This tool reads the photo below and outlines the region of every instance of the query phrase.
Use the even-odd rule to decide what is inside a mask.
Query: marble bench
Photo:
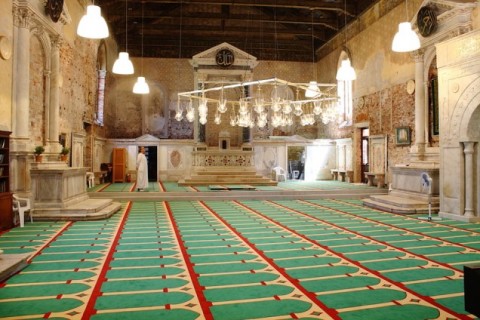
[[[344,182],[353,182],[353,172],[352,170],[338,169],[331,169],[332,179]]]
[[[374,186],[376,180],[376,186],[379,188],[383,188],[385,184],[385,174],[383,173],[365,172],[365,177],[367,180],[367,185],[370,186]]]

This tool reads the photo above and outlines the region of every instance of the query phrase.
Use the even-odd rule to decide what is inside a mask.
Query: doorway
[[[157,181],[157,146],[145,146],[145,155],[147,159],[148,169],[148,175],[149,181]]]
[[[288,176],[293,180],[304,180],[305,151],[305,146],[288,146]]]
[[[365,173],[370,171],[369,170],[369,128],[361,128],[361,181],[364,183],[368,182],[366,180]]]

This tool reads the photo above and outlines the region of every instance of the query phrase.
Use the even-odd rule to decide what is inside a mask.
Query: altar
[[[45,163],[32,163],[30,172],[32,187],[31,195],[33,215],[33,220],[94,220],[108,218],[121,208],[121,204],[110,199],[90,199],[87,193],[86,186],[86,167],[69,167],[63,162],[47,162]]]

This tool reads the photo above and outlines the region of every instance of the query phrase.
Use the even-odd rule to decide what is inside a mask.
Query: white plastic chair
[[[283,177],[283,181],[285,181],[287,180],[286,176],[286,172],[285,171],[282,167],[278,166],[273,168],[272,167],[272,171],[276,172],[275,173],[276,181],[280,181],[280,177]]]
[[[24,220],[25,212],[29,211],[30,221],[33,222],[33,218],[31,210],[30,201],[30,200],[31,199],[18,197],[17,195],[13,195],[12,204],[13,202],[14,222],[16,222],[16,214],[18,214],[20,222],[20,227],[24,227]]]
[[[89,188],[91,188],[95,186],[95,177],[93,172],[86,172],[87,186]]]

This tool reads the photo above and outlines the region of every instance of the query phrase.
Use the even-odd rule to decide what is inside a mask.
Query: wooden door
[[[361,180],[364,184],[365,183],[367,182],[367,178],[365,177],[365,173],[370,171],[369,170],[369,128],[362,128],[361,131]]]
[[[113,149],[112,178],[112,182],[125,182],[126,174],[126,155],[127,157],[126,149],[122,148],[115,148]]]

